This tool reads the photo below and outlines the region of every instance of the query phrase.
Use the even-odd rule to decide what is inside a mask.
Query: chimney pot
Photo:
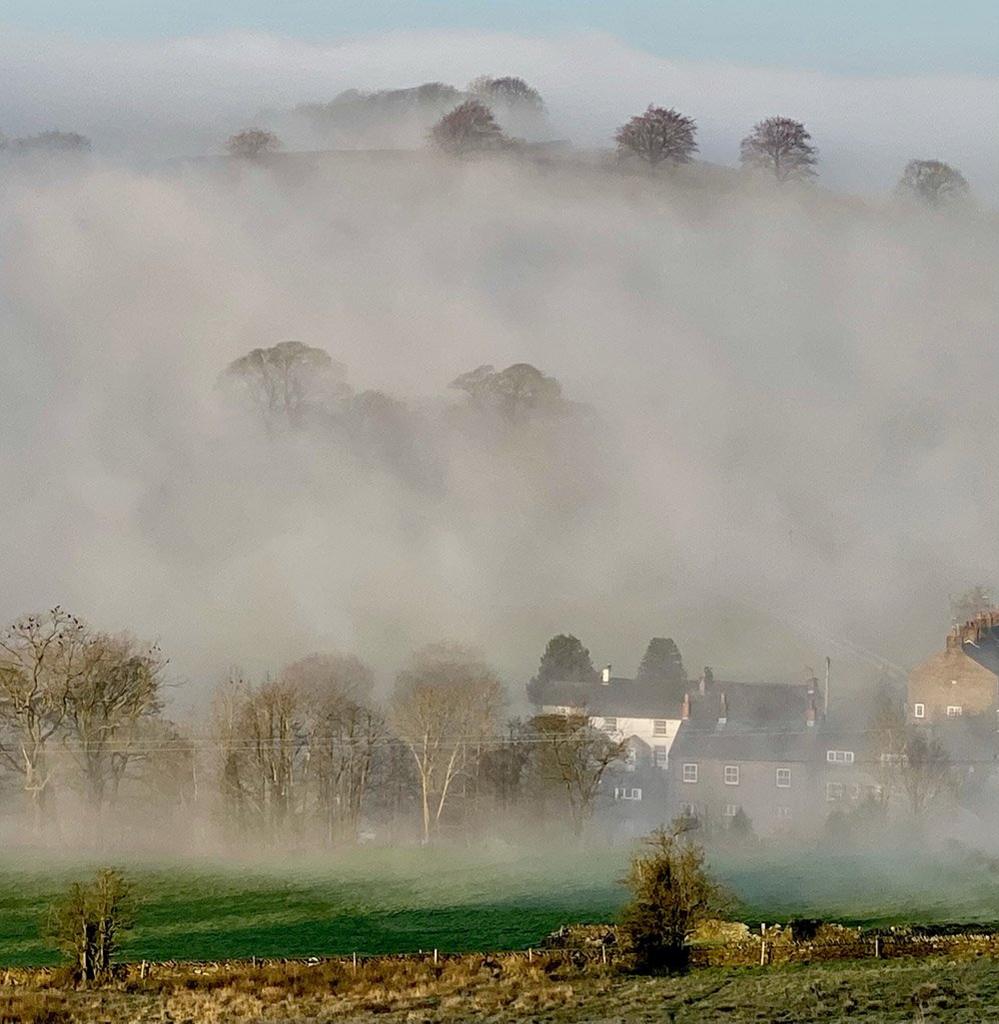
[[[602,683],[605,685],[609,684],[611,677],[611,672],[612,666],[609,664],[603,668],[602,673]]]
[[[690,718],[691,705],[689,693],[685,693],[684,696],[681,708],[681,720],[687,720]]]

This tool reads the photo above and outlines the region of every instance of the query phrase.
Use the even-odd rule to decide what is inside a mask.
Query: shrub
[[[68,959],[75,982],[109,981],[114,974],[114,960],[119,948],[119,933],[131,927],[132,892],[130,886],[121,873],[113,869],[105,868],[98,871],[91,883],[74,883],[64,898],[49,910],[46,933]]]
[[[622,913],[622,930],[632,950],[635,970],[645,973],[667,973],[686,969],[689,958],[689,939],[699,923],[719,911],[724,901],[722,891],[707,872],[704,849],[688,840],[686,824],[678,820],[669,828],[659,828],[644,840],[647,852],[640,851],[633,859],[626,881],[633,896]]]

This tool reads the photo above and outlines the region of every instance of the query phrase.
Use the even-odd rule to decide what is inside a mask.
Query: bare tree
[[[226,143],[226,148],[231,155],[239,158],[252,159],[276,152],[281,148],[280,140],[272,132],[256,127],[251,127],[240,131],[230,136]]]
[[[561,715],[538,715],[530,722],[535,744],[535,770],[543,783],[562,790],[568,805],[572,833],[579,838],[592,815],[602,779],[607,770],[624,756],[626,744],[613,742],[604,731],[594,728],[585,714]]]
[[[496,675],[474,652],[458,644],[442,643],[425,647],[414,655],[408,668],[399,673],[390,708],[390,719],[396,733],[407,745],[415,762],[420,788],[423,842],[427,842],[437,829],[455,781],[470,768],[475,754],[494,730],[502,697],[502,688]]]
[[[430,141],[435,148],[452,155],[461,155],[504,148],[509,143],[489,108],[478,99],[469,99],[442,117],[431,130]]]
[[[293,683],[279,680],[267,682],[248,693],[238,725],[238,736],[244,748],[250,806],[264,832],[273,839],[284,838],[297,829],[304,809],[304,784],[309,765],[309,750],[304,736],[302,695]]]
[[[269,428],[281,422],[296,428],[304,425],[310,412],[319,412],[328,408],[329,404],[349,394],[351,390],[344,381],[345,367],[333,360],[325,350],[308,346],[298,341],[286,341],[265,349],[257,348],[230,363],[222,373],[221,383],[245,397],[264,419]]]
[[[49,742],[63,724],[67,711],[69,695],[88,670],[89,634],[81,620],[57,607],[45,614],[30,615],[16,622],[0,636],[0,758],[22,775],[24,789],[30,798],[34,828],[41,830],[53,771],[49,755]]]
[[[373,684],[373,673],[359,658],[348,655],[312,655],[287,667],[281,677],[284,683],[295,687],[302,699],[305,737],[308,746],[310,775],[315,791],[315,808],[327,842],[356,841],[376,748],[385,736],[383,716],[367,705]]]
[[[750,134],[742,140],[740,147],[740,158],[744,168],[763,171],[773,175],[778,181],[807,180],[816,175],[817,150],[810,142],[811,136],[802,123],[785,117],[770,117],[756,124]]]
[[[690,162],[698,147],[696,141],[696,122],[672,108],[657,107],[651,104],[644,113],[633,117],[614,134],[621,155],[635,155],[647,163],[653,171],[662,163],[682,164]]]
[[[968,183],[960,171],[943,162],[936,160],[912,160],[906,166],[896,188],[896,194],[904,198],[912,199],[934,207],[965,200],[970,192]]]
[[[902,785],[907,796],[914,818],[920,819],[932,802],[954,787],[955,779],[952,766],[945,749],[936,739],[928,739],[921,731],[912,730],[907,740],[901,768]]]
[[[95,635],[88,639],[84,655],[84,670],[78,674],[65,693],[65,739],[79,764],[91,807],[99,813],[116,800],[120,784],[130,764],[144,753],[139,747],[143,723],[161,711],[160,677],[165,661],[156,645],[141,647],[132,638]]]

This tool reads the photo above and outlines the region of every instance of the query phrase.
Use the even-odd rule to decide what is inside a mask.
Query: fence
[[[870,932],[824,925],[814,938],[794,940],[789,931],[778,926],[738,940],[718,941],[692,945],[690,961],[693,967],[760,966],[815,963],[838,960],[934,957],[972,958],[982,956],[999,958],[999,932],[967,932],[933,933],[884,931]],[[141,979],[174,972],[197,975],[208,975],[224,971],[286,967],[313,967],[337,965],[354,973],[365,967],[405,962],[440,966],[479,959],[482,966],[501,973],[505,964],[524,961],[544,967],[563,965],[581,970],[597,966],[627,966],[630,957],[613,941],[574,946],[543,946],[520,950],[486,953],[451,953],[433,949],[393,954],[354,954],[324,957],[256,957],[211,961],[168,960],[131,962],[123,966],[127,976]],[[19,985],[54,975],[56,968],[14,968],[0,969],[0,986]]]

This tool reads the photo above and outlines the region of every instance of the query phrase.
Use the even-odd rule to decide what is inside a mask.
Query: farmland
[[[493,849],[365,849],[323,857],[293,857],[223,863],[219,859],[171,861],[119,856],[109,858],[133,881],[139,899],[135,926],[123,949],[126,960],[212,959],[407,952],[437,948],[450,952],[513,949],[532,945],[564,922],[612,920],[625,895],[619,883],[629,851],[623,847],[522,851],[507,846]],[[716,870],[740,902],[738,915],[747,920],[779,921],[798,915],[862,924],[999,920],[999,875],[990,863],[955,856],[942,873],[940,858],[906,858],[902,853],[822,855],[816,851],[772,852],[749,855],[719,854],[711,858]],[[109,857],[86,864],[73,860],[6,853],[0,863],[0,965],[44,965],[55,960],[38,929],[46,907],[66,886]]]

